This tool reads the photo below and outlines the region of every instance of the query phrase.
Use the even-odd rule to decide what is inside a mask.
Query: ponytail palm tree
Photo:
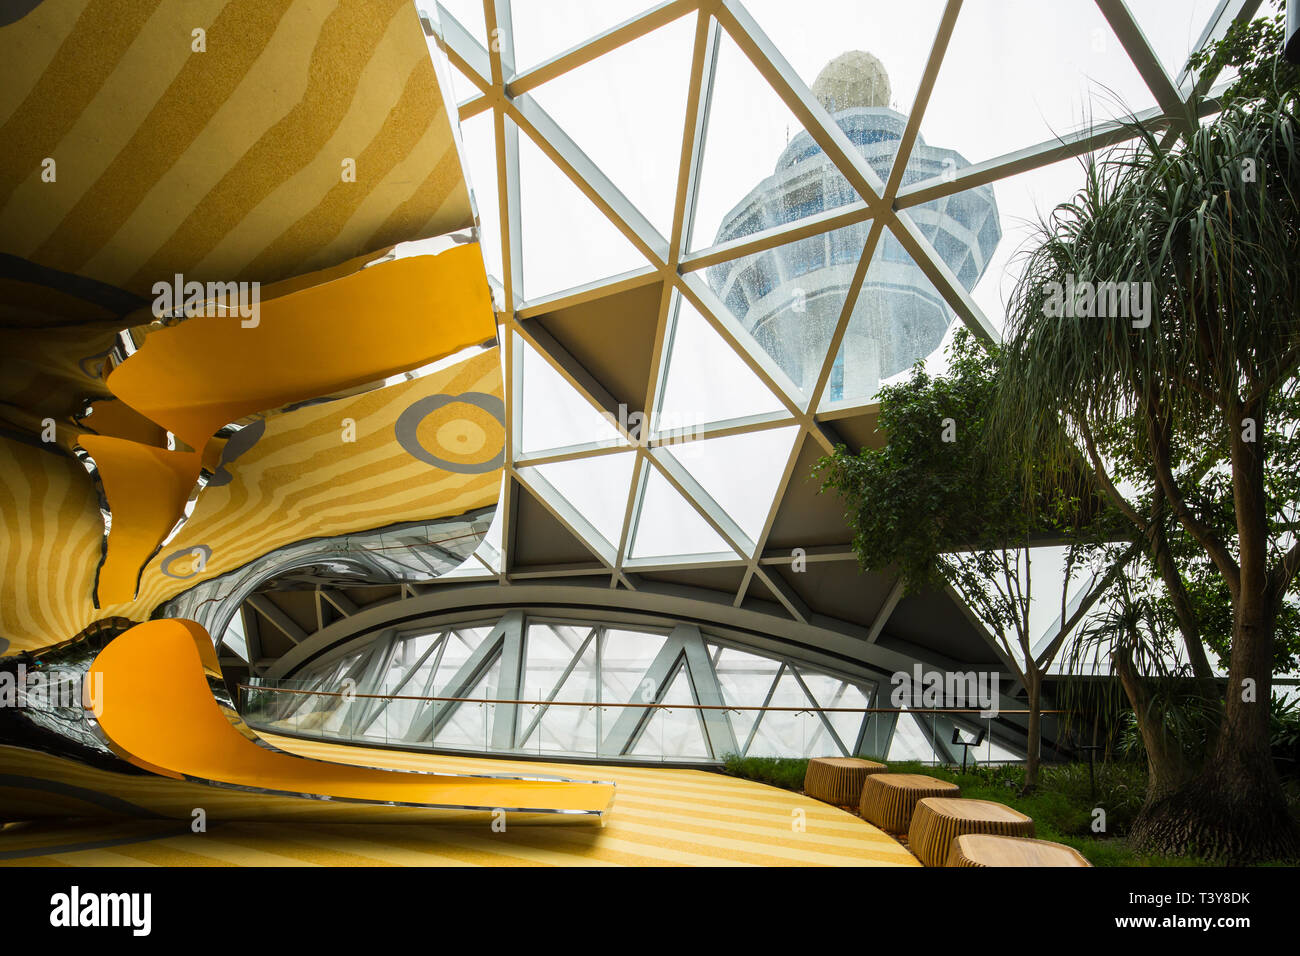
[[[1084,189],[1046,220],[1010,303],[998,421],[1009,443],[1049,448],[1049,477],[1069,482],[1080,458],[1144,546],[1168,593],[1195,674],[1210,694],[1210,673],[1197,619],[1170,534],[1186,536],[1223,579],[1233,606],[1229,676],[1219,732],[1198,774],[1154,788],[1132,835],[1138,843],[1166,852],[1191,852],[1235,862],[1300,854],[1300,842],[1271,759],[1268,734],[1275,627],[1300,565],[1300,543],[1294,535],[1297,482],[1282,468],[1271,437],[1294,426],[1276,417],[1294,389],[1300,360],[1300,104],[1293,89],[1231,105],[1218,117],[1171,144],[1154,131],[1140,130],[1135,145],[1090,164]],[[1208,475],[1231,487],[1231,509],[1200,490]]]

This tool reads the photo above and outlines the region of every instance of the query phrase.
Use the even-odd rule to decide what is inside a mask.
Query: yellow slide
[[[408,773],[301,758],[269,748],[213,697],[208,680],[219,675],[213,644],[202,626],[184,619],[160,619],[137,625],[110,642],[93,661],[86,682],[99,699],[89,702],[98,712],[98,726],[115,752],[125,760],[162,776],[248,791],[250,801],[272,795],[315,801],[338,801],[338,820],[348,819],[348,803],[369,811],[355,815],[357,820],[376,821],[375,805],[454,811],[453,816],[464,821],[465,811],[504,812],[508,821],[602,824],[614,796],[614,784],[556,779]]]

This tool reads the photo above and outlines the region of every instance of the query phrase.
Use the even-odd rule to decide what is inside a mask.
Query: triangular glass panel
[[[499,569],[494,569],[478,556],[482,553],[482,546],[480,546],[480,552],[473,555],[456,568],[442,574],[435,581],[445,579],[477,578],[490,576],[494,573],[498,573]]]
[[[1093,0],[1061,0],[1049,4],[1033,0],[973,0],[962,7],[924,117],[923,129],[931,149],[950,154],[948,171],[1059,137],[1155,105],[1153,96]]]
[[[636,456],[629,451],[539,465],[534,469],[571,505],[581,513],[614,551],[619,545]]]
[[[568,704],[595,704],[598,699],[597,661],[596,644],[594,639],[587,647],[577,664],[554,695],[555,703],[549,706],[520,707],[520,737],[526,734],[521,745],[522,749],[537,753],[596,753],[601,718],[595,706],[564,706]],[[552,678],[552,687],[573,655],[571,651]],[[540,693],[544,696],[550,693],[551,686]],[[534,689],[528,696],[537,696]],[[558,657],[550,663],[558,663]]]
[[[385,684],[385,691],[397,694],[404,699],[396,699],[386,704],[371,731],[373,735],[376,731],[387,739],[394,740],[403,736],[417,714],[428,706],[428,702],[415,699],[423,695],[437,658],[438,644],[445,639],[438,631],[408,639],[394,656],[394,662],[401,665],[390,669],[390,678]]]
[[[743,748],[761,711],[753,709],[762,706],[780,665],[777,661],[730,648],[721,648],[715,662],[715,669],[725,704],[741,709],[727,712],[738,745]]]
[[[517,368],[522,377],[523,402],[515,411],[521,415],[521,452],[529,453],[591,443],[621,443],[622,439],[614,425],[551,366],[541,354],[518,333],[514,333],[514,346],[517,357]]]
[[[696,17],[682,17],[566,73],[532,91],[533,97],[665,239],[671,233]]]
[[[795,710],[770,710],[763,712],[748,752],[749,756],[778,756],[785,757],[809,755],[809,743],[823,729],[816,715],[812,713],[813,706],[788,667],[778,682],[768,707],[777,708],[799,708]]]
[[[236,613],[231,619],[223,635],[219,646],[223,650],[227,650],[235,655],[244,662],[248,662],[248,652],[241,614]]]
[[[524,679],[520,698],[533,701],[543,701],[551,694],[590,632],[590,628],[557,624],[529,623],[526,634]]]
[[[631,753],[636,756],[674,760],[683,759],[703,759],[709,757],[709,749],[699,711],[692,706],[697,704],[687,670],[683,663],[678,669],[658,703],[669,706],[656,708],[642,730]]]
[[[624,22],[654,5],[648,0],[512,0],[511,5],[517,72],[521,72],[582,44],[591,38]]]
[[[893,0],[808,0],[792,6],[787,0],[748,0],[745,6],[883,181],[887,179],[922,76],[926,67],[945,4],[944,0],[911,0],[904,9]]]
[[[666,641],[665,634],[617,629],[607,629],[601,637],[601,700],[608,703],[653,702],[656,688],[643,685],[643,678]]]
[[[673,557],[714,557],[735,558],[735,554],[725,541],[669,482],[656,467],[646,467],[641,502],[630,550],[631,560]]]
[[[994,742],[991,736],[986,736],[982,757],[987,762],[1014,763],[1023,761],[1024,756]],[[977,751],[972,750],[972,756],[977,756]]]
[[[782,410],[782,404],[688,300],[679,297],[671,338],[667,344],[667,367],[662,386],[662,397],[652,423],[657,432],[689,429],[695,426]]]
[[[435,696],[445,696],[445,692],[458,670],[469,658],[491,631],[490,627],[471,628],[465,627],[458,627],[448,633],[434,681]]]
[[[500,281],[503,276],[496,150],[492,111],[486,111],[460,122],[460,128],[467,178],[479,218],[481,250],[488,275]]]
[[[799,430],[797,425],[675,444],[667,446],[668,453],[683,465],[705,490],[730,516],[751,541],[758,541]]]
[[[759,349],[767,353],[806,398],[811,395],[819,375],[872,224],[864,222],[708,267],[705,272],[709,285]]]
[[[987,186],[970,190],[918,207],[918,211],[936,208],[955,221],[971,216],[972,233],[978,240],[970,244],[970,257],[959,267],[949,263],[993,326],[1000,331],[1005,327],[1006,307],[1028,261],[1022,253],[1033,240],[1041,224],[1059,204],[1070,201],[1085,182],[1085,169],[1081,159],[1076,157],[993,182],[991,186],[998,232],[994,233],[992,223],[974,214],[978,206],[985,204]]]
[[[936,753],[933,743],[934,733],[929,720],[929,715],[916,715],[905,712],[899,714],[886,759],[893,761],[918,761],[932,764],[936,758]]]
[[[720,41],[713,92],[698,188],[690,249],[700,249],[811,216],[860,198],[734,41],[724,32]]]
[[[519,137],[521,224],[524,293],[530,301],[645,266],[646,260],[623,234],[533,142],[528,136],[521,133]]]
[[[838,708],[864,708],[868,706],[868,698],[859,687],[835,677],[808,672],[800,669],[798,673],[817,704],[826,711],[824,716],[834,730],[847,755],[853,755],[859,730],[866,714]],[[831,752],[831,741],[821,737],[827,744],[827,752]]]
[[[441,727],[436,728],[432,743],[436,747],[447,747],[480,750],[490,749],[492,725],[496,704],[478,703],[472,701],[497,699],[501,667],[501,657],[498,653],[489,668],[464,696],[470,700],[449,705],[453,708]]]
[[[327,697],[322,699],[321,728],[328,733],[346,737],[354,736],[358,731],[360,721],[368,707],[368,701],[363,698]],[[354,657],[350,658],[338,679],[339,683],[348,678],[358,682],[357,690],[364,692],[364,687],[360,683],[376,655],[384,652],[382,642],[373,642]]]

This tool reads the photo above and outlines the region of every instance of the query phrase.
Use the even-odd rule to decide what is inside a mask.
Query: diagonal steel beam
[[[299,644],[308,637],[307,633],[286,613],[262,594],[251,594],[246,601],[246,605],[252,607],[255,611],[289,638],[295,644]]]
[[[891,588],[883,604],[876,614],[870,627],[866,643],[873,644],[879,639],[891,615],[903,596],[905,589],[905,584],[901,574]]]
[[[726,704],[720,683],[699,629],[693,625],[688,625],[684,637],[684,650],[687,672],[697,703],[706,707],[718,707]],[[701,710],[706,740],[712,757],[719,760],[728,753],[738,753],[738,747],[734,732],[726,712],[721,710]]]
[[[882,202],[883,185],[879,177],[817,99],[739,0],[721,0],[716,14],[723,27],[830,160],[836,165],[861,198],[881,214],[886,208]]]
[[[591,628],[584,640],[580,644],[539,707],[536,713],[520,732],[518,736],[519,746],[525,746],[567,681],[579,664],[597,635],[597,628]]]
[[[1177,125],[1187,132],[1191,129],[1190,123],[1183,118],[1185,114],[1185,103],[1133,15],[1123,0],[1096,0],[1098,7],[1136,69],[1155,98],[1161,110],[1168,116],[1178,118]]]
[[[648,704],[658,704],[677,673],[685,653],[685,645],[688,638],[688,626],[680,623],[668,636],[638,683],[639,688],[649,684],[652,689],[650,699],[639,702]],[[613,755],[625,755],[632,750],[648,725],[655,711],[651,708],[622,707],[613,725],[602,740],[600,752]]]
[[[465,697],[489,669],[501,652],[508,632],[518,630],[522,625],[523,611],[509,611],[502,617],[451,678],[438,696],[453,698]],[[407,740],[411,742],[436,742],[436,735],[453,716],[460,703],[452,701],[431,703],[413,723],[413,728],[408,733]]]
[[[898,211],[891,228],[900,243],[939,293],[962,321],[982,341],[993,343],[1000,341],[1000,334],[945,262],[906,212]]]
[[[529,68],[509,83],[507,93],[512,96],[519,95],[573,70],[603,55],[629,43],[690,12],[698,6],[698,0],[670,0],[661,3],[619,24],[593,36],[582,43]]]

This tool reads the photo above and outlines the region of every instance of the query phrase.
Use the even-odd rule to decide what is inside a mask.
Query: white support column
[[[522,612],[515,611],[507,614],[502,622],[499,680],[495,695],[499,699],[517,700],[521,698],[524,681],[525,650],[524,641],[524,617]],[[500,752],[513,750],[517,746],[518,704],[496,704],[493,715],[491,741],[493,750]]]
[[[691,681],[697,702],[704,707],[719,707],[726,704],[712,661],[709,656],[702,636],[695,625],[683,625],[684,649],[688,677]],[[739,753],[739,749],[731,723],[726,711],[722,710],[701,710],[710,755],[716,760],[729,753]]]

